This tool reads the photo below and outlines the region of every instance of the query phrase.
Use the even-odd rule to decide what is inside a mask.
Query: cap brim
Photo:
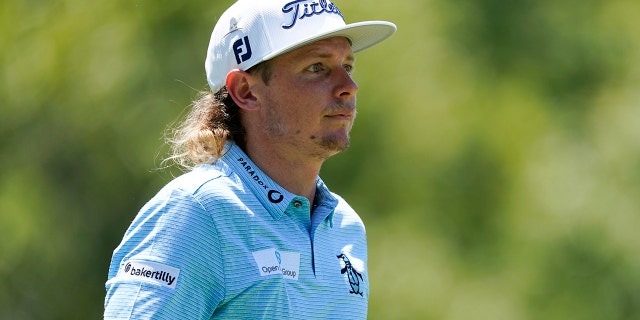
[[[390,22],[384,21],[365,21],[346,25],[338,29],[331,30],[317,34],[309,38],[280,49],[264,56],[262,61],[268,60],[280,55],[316,41],[333,37],[340,36],[348,38],[351,42],[351,46],[354,53],[370,47],[386,39],[395,33],[396,29],[396,25]]]

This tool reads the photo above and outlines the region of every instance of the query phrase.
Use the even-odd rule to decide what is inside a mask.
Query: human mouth
[[[337,108],[328,112],[325,117],[338,120],[352,120],[355,114],[355,107],[346,107],[342,106],[339,108]]]
[[[353,113],[352,112],[348,112],[344,111],[346,112],[338,112],[330,114],[325,117],[327,117],[331,119],[342,120],[348,120],[352,119],[353,115]]]

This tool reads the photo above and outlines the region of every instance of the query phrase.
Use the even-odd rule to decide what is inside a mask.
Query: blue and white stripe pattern
[[[312,207],[307,199],[284,190],[255,166],[240,148],[231,144],[227,153],[212,165],[202,165],[170,182],[140,210],[113,255],[106,286],[104,319],[334,319],[339,318],[366,319],[369,292],[366,239],[364,226],[360,218],[344,200],[327,189],[321,179],[317,179],[316,208]]]

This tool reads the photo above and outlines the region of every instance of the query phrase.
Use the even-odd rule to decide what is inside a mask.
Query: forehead
[[[316,41],[276,57],[272,60],[288,61],[309,58],[324,57],[327,58],[340,58],[344,60],[351,61],[355,60],[355,59],[350,42],[347,38],[338,36],[336,37],[329,38]]]

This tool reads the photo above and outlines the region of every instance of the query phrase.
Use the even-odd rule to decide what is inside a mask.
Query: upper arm
[[[121,244],[114,252],[107,283],[107,294],[105,300],[105,319],[174,319],[178,318],[197,319],[209,319],[218,304],[224,297],[224,285],[223,266],[218,235],[210,213],[190,194],[176,189],[165,195],[158,195],[143,207],[125,235]]]

